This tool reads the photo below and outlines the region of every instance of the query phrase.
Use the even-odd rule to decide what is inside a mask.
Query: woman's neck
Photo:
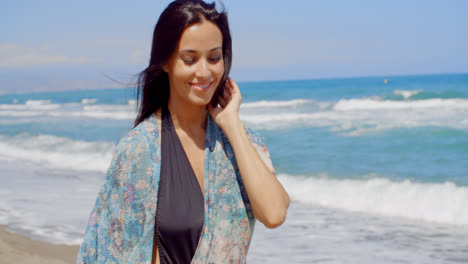
[[[200,130],[205,131],[208,113],[206,107],[187,104],[181,103],[175,103],[169,99],[168,107],[175,129],[180,128],[190,134],[196,134],[200,133]]]

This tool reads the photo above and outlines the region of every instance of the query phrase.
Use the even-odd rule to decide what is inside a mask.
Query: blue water
[[[397,180],[409,179],[419,182],[442,182],[449,181],[466,186],[468,182],[468,162],[463,162],[468,160],[468,137],[466,132],[447,129],[428,127],[413,129],[395,129],[376,134],[356,137],[345,137],[331,133],[326,129],[297,129],[290,131],[267,131],[263,132],[270,147],[274,162],[279,172],[291,174],[311,175],[327,171],[332,177],[344,178],[358,178],[371,173],[377,173],[382,177]],[[278,140],[282,143],[272,143]]]
[[[240,115],[246,125],[255,129],[261,134],[269,149],[278,176],[293,200],[292,218],[286,228],[291,232],[302,226],[311,226],[326,215],[329,221],[364,223],[371,216],[384,223],[381,232],[400,232],[400,224],[414,227],[409,234],[437,234],[441,228],[447,228],[453,252],[467,246],[468,230],[468,97],[468,74],[448,74],[444,75],[404,76],[334,79],[277,81],[239,83],[243,98]],[[114,145],[131,128],[136,115],[135,89],[115,89],[0,95],[0,165],[3,169],[0,208],[0,222],[19,232],[49,241],[79,243],[91,207],[108,166]],[[30,193],[43,197],[44,193],[54,193],[58,187],[62,189],[56,196],[61,198],[61,203],[51,199],[44,202],[42,211],[24,201],[38,201]],[[353,252],[353,236],[359,235],[359,227],[344,224],[348,251],[342,253],[343,259]],[[74,204],[74,217],[57,216],[53,219],[44,215],[44,211],[69,210],[70,203]],[[269,256],[272,245],[259,248],[263,253],[255,253],[252,259],[260,261]],[[267,231],[259,231],[262,243],[269,241]],[[305,244],[321,243],[309,237],[302,240]],[[423,231],[414,221],[423,221],[425,226]],[[414,263],[424,263],[426,258],[416,258]],[[333,229],[331,234],[340,238],[340,232]],[[460,256],[468,258],[468,252],[460,251]],[[32,182],[34,187],[45,185],[38,189],[23,183]],[[395,236],[395,243],[406,243]],[[366,256],[355,261],[367,262]],[[55,226],[55,233],[46,231]],[[31,223],[30,218],[42,219]],[[389,246],[382,242],[382,249]],[[61,181],[50,181],[51,177]],[[424,256],[432,254],[428,250]]]
[[[404,76],[379,77],[330,79],[314,80],[302,80],[257,82],[243,83],[241,87],[245,101],[272,100],[289,100],[301,98],[308,99],[313,99],[319,101],[337,101],[341,99],[360,98],[375,96],[380,96],[385,99],[398,100],[404,100],[402,96],[394,95],[394,90],[422,90],[421,93],[411,97],[411,100],[438,98],[468,98],[468,74],[452,74],[450,75],[438,75]],[[383,82],[387,79],[387,83]]]
[[[380,131],[370,131],[362,135],[350,137],[331,131],[329,126],[317,127],[312,124],[299,124],[291,128],[286,126],[280,129],[262,131],[270,147],[275,164],[281,172],[305,175],[326,172],[334,177],[345,178],[354,178],[371,173],[377,173],[383,177],[393,179],[409,179],[421,182],[442,182],[449,181],[466,186],[468,182],[468,162],[463,162],[468,160],[468,130],[466,124],[462,127],[426,124],[422,122],[414,127],[399,125]],[[449,75],[409,76],[337,79],[330,80],[261,82],[255,83],[244,83],[241,87],[246,102],[265,100],[285,100],[304,99],[334,103],[344,99],[358,99],[379,97],[379,99],[399,102],[418,101],[432,99],[468,99],[468,74],[455,74]],[[319,112],[313,105],[303,106],[296,112],[305,113],[310,111]],[[460,119],[467,121],[468,109],[464,107],[452,115],[466,115]],[[417,93],[406,98],[396,91],[417,91]],[[451,111],[442,102],[441,111]],[[391,113],[396,109],[390,107],[387,111]],[[428,116],[433,112],[427,111]],[[369,124],[370,129],[375,125]]]

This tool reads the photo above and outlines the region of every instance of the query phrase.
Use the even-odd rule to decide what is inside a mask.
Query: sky
[[[269,0],[223,0],[228,14],[233,43],[233,64],[230,76],[239,82],[248,81],[282,80],[374,76],[451,73],[468,73],[468,1],[462,0],[410,0],[379,1],[371,0],[354,1],[344,0],[293,0],[289,1]],[[129,87],[135,80],[135,76],[146,67],[148,63],[154,26],[161,12],[172,1],[142,0],[137,1],[111,0],[89,1],[18,0],[3,2],[0,12],[0,93],[15,93]]]

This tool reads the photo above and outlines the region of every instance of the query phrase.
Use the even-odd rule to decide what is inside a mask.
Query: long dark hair
[[[155,111],[168,103],[169,95],[169,83],[168,74],[162,69],[174,52],[182,33],[189,26],[200,22],[204,19],[217,25],[222,34],[222,50],[224,62],[224,73],[214,95],[210,103],[215,104],[229,74],[232,62],[232,42],[228,23],[227,14],[224,10],[219,13],[216,9],[215,3],[208,4],[201,0],[176,0],[168,5],[159,18],[154,29],[151,53],[149,66],[138,75],[137,89],[138,115],[133,125],[136,126]]]

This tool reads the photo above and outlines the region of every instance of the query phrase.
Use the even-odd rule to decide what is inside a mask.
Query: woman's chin
[[[194,96],[190,98],[190,103],[191,103],[195,106],[200,106],[205,107],[211,102],[212,96],[206,97]]]
[[[192,104],[200,106],[207,106],[211,101],[214,94],[214,91],[208,91],[204,93],[199,93],[195,92],[190,94],[189,96],[189,100]]]

